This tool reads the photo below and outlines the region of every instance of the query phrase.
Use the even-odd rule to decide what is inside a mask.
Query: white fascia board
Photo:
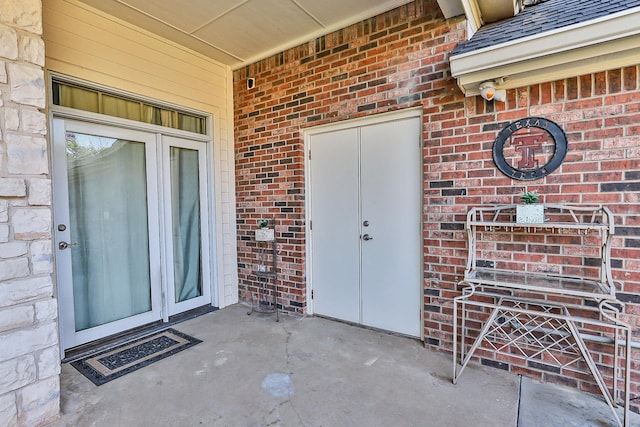
[[[481,26],[483,22],[479,6],[477,0],[461,0],[462,4],[467,20],[467,37],[470,39]]]
[[[459,85],[467,97],[479,94],[477,87],[482,81],[507,77],[501,88],[506,88],[549,81],[540,79],[543,75],[554,79],[572,76],[568,72],[578,67],[581,74],[606,70],[602,66],[607,63],[614,66],[622,66],[634,64],[633,59],[624,60],[625,54],[635,59],[635,53],[638,49],[640,30],[640,7],[590,21],[525,38],[450,57],[450,64],[452,76],[457,78]],[[612,64],[613,57],[622,62]]]

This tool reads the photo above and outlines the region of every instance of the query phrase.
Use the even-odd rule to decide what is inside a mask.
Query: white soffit
[[[440,8],[445,18],[448,19],[456,16],[463,15],[465,12],[462,2],[462,0],[437,0]]]
[[[438,0],[440,6],[444,14],[444,9],[443,4],[450,3],[457,4],[459,3],[467,19],[467,37],[470,38],[482,25],[504,19],[514,16],[519,9],[517,6],[517,0]]]
[[[479,94],[478,85],[484,81],[505,78],[504,83],[498,86],[502,89],[517,87],[606,70],[613,67],[629,66],[640,63],[640,7],[560,29],[450,57],[451,72],[466,96],[474,96]]]
[[[514,16],[518,10],[517,4],[517,0],[474,0],[477,4],[480,10],[482,22],[486,24],[494,22]]]
[[[79,1],[126,22],[193,50],[236,69],[347,26],[385,12],[407,3],[412,0],[221,0],[191,0],[179,2],[172,0],[74,0]]]

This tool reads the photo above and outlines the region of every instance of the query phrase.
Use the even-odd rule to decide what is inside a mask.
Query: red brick
[[[238,254],[241,299],[248,301],[248,290],[255,291],[260,284],[251,274],[256,247],[241,238],[249,236],[257,218],[276,217],[280,234],[292,227],[301,228],[281,242],[282,289],[280,295],[284,310],[301,315],[306,310],[306,259],[304,142],[300,130],[310,127],[412,106],[422,106],[424,126],[423,132],[424,214],[423,222],[425,287],[440,291],[440,297],[428,298],[430,304],[442,306],[442,313],[425,312],[424,336],[438,339],[440,344],[432,349],[451,351],[451,309],[466,262],[466,233],[455,230],[440,230],[440,222],[463,222],[468,208],[484,204],[517,202],[523,188],[540,192],[545,203],[605,204],[613,210],[618,226],[637,227],[640,198],[635,192],[600,192],[602,184],[630,182],[640,180],[640,155],[634,151],[633,137],[640,133],[640,109],[637,66],[508,90],[506,103],[487,102],[478,96],[465,98],[449,73],[448,55],[454,44],[446,39],[463,39],[456,20],[444,21],[431,15],[438,8],[435,0],[424,0],[325,36],[323,50],[349,43],[348,49],[300,64],[300,60],[316,53],[316,40],[287,51],[279,63],[274,56],[234,72],[235,136]],[[563,165],[544,179],[527,182],[511,180],[496,169],[491,150],[502,123],[533,115],[552,119],[565,130],[570,146]],[[536,251],[531,255],[498,254],[501,267],[534,271],[557,270],[592,273],[593,267],[584,267],[581,254],[593,254],[580,246],[593,243],[562,235],[535,236],[525,233],[503,233],[481,248],[484,256],[490,256],[498,245],[528,245]],[[612,242],[612,252],[619,265],[612,271],[625,293],[640,294],[638,249],[625,247],[626,238],[618,235]],[[511,371],[573,386],[589,388],[589,378],[564,372],[558,375],[527,368],[523,361],[508,357]],[[440,189],[428,189],[429,181],[454,180],[454,189],[465,189],[466,195],[443,197]],[[640,305],[627,304],[625,317],[640,330]],[[246,77],[255,77],[260,92],[246,90]],[[270,184],[263,184],[257,175],[278,172]],[[640,390],[640,365],[634,370],[633,390]],[[283,213],[276,202],[286,202],[294,211]],[[604,364],[610,363],[607,354],[597,352],[595,357]],[[300,103],[296,95],[305,91],[311,102]],[[479,313],[471,328],[478,329],[485,313]],[[282,141],[286,144],[267,148],[250,149]],[[358,111],[359,105],[374,104],[372,110]],[[348,89],[360,83],[366,86],[353,93]],[[360,47],[372,42],[378,44],[361,52]],[[418,100],[401,99],[418,93]],[[291,163],[279,164],[280,159],[291,159]],[[561,244],[570,246],[556,253]]]
[[[623,73],[624,89],[628,91],[634,90],[638,88],[638,70],[637,66],[631,66],[623,69]]]

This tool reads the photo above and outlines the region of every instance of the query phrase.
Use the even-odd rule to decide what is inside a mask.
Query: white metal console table
[[[611,237],[615,231],[612,213],[605,207],[589,207],[545,204],[545,223],[535,224],[520,224],[515,222],[515,204],[472,208],[467,214],[468,258],[464,278],[460,283],[462,294],[454,299],[453,383],[455,384],[474,354],[491,354],[495,359],[510,362],[517,360],[535,368],[554,366],[557,374],[576,372],[592,376],[619,425],[628,427],[631,327],[619,319],[620,307],[611,275],[610,254]],[[526,253],[517,261],[500,257],[494,261],[489,260],[500,243],[507,247],[529,247],[527,239],[535,234],[544,236],[537,244],[547,245],[547,236],[552,236],[553,245],[561,245],[563,239],[578,239],[571,242],[578,245],[586,239],[592,244],[597,256],[586,251],[591,259],[585,271],[599,270],[597,275],[578,275],[580,268],[564,265],[545,265],[546,272],[535,271],[536,259],[529,264]],[[615,406],[624,406],[623,420],[618,415]],[[457,362],[458,347],[458,331],[460,331],[460,366]],[[467,336],[474,332],[475,339]]]

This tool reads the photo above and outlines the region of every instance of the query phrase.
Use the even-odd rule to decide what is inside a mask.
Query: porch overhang
[[[577,76],[640,63],[640,6],[596,19],[527,37],[467,52],[452,55],[450,59],[451,72],[465,96],[480,95],[479,85],[483,82],[492,80],[498,82],[498,89],[508,89]]]

